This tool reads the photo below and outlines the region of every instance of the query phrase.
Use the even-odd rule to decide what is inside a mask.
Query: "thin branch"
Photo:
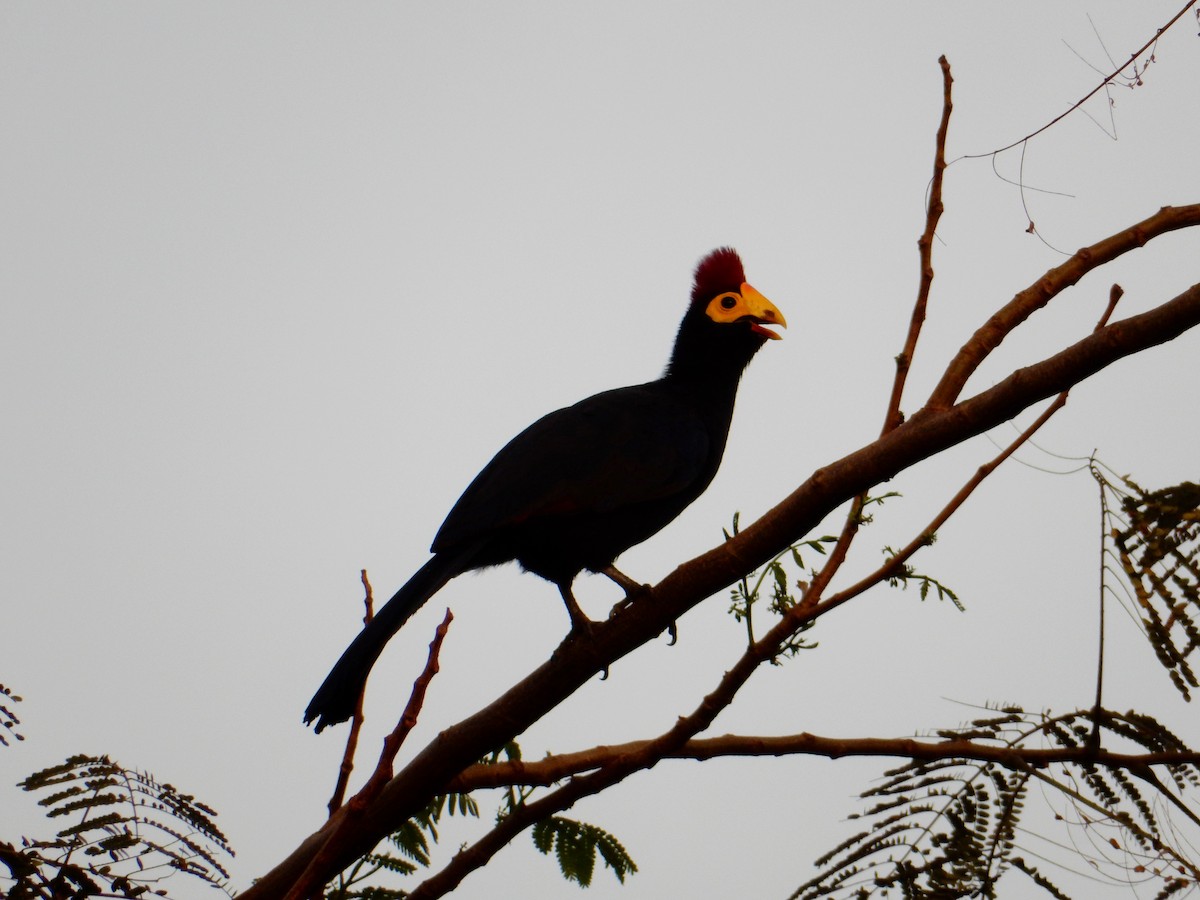
[[[1131,64],[1136,65],[1138,57],[1157,42],[1180,18],[1200,0],[1189,0],[1166,24],[1156,30],[1155,34],[1130,56],[1129,60],[1119,65],[1095,87],[1065,111],[1039,128],[1004,146],[990,151],[965,155],[959,158],[971,159],[994,155],[1005,151],[1030,140],[1063,120],[1095,95],[1108,87]]]
[[[346,744],[334,792],[328,804],[329,813],[331,817],[335,811],[343,805],[350,775],[353,769],[353,763],[364,718],[363,713],[363,705],[365,690],[365,683],[356,700]],[[370,624],[373,617],[373,591],[365,568],[359,573],[364,589],[364,627]]]
[[[361,819],[372,804],[376,802],[393,775],[394,760],[405,739],[417,722],[429,684],[438,671],[440,649],[454,616],[448,608],[444,618],[435,632],[424,669],[415,682],[403,715],[392,732],[387,736],[376,768],[366,783],[347,805],[331,815],[326,828],[322,830],[323,839],[302,873],[290,886],[285,895],[285,900],[306,900],[344,866],[338,862],[345,857],[346,847],[354,841]]]
[[[816,606],[812,611],[812,619],[819,616],[896,574],[918,550],[925,546],[989,475],[1038,432],[1054,414],[1066,404],[1070,390],[1063,390],[1032,423],[995,457],[979,467],[972,477],[912,541],[886,561],[881,567],[855,584]],[[1092,332],[1096,334],[1107,325],[1123,292],[1119,285],[1114,285],[1110,293],[1109,302]]]
[[[943,55],[938,60],[943,76],[943,108],[935,140],[934,168],[927,207],[925,228],[918,244],[920,267],[920,282],[904,346],[896,360],[896,371],[880,436],[888,434],[903,422],[904,416],[900,408],[905,384],[925,317],[934,274],[932,263],[932,248],[937,226],[943,211],[942,188],[945,167],[945,145],[952,108],[952,74],[947,58]],[[826,587],[840,568],[860,527],[867,496],[865,492],[856,496],[847,515],[835,546],[811,584],[805,589],[803,598],[797,606],[801,609],[812,609],[818,602]]]
[[[947,58],[943,54],[938,61],[943,75],[943,105],[940,123],[936,134],[934,163],[924,230],[918,241],[920,269],[920,282],[905,344],[901,352],[896,358],[896,372],[882,430],[884,434],[893,429],[903,420],[901,405],[904,388],[920,332],[926,316],[926,310],[934,275],[932,260],[933,243],[939,221],[944,209],[942,194],[943,177],[946,168],[945,147],[952,106],[951,90],[953,79]]]
[[[792,735],[770,736],[728,734],[709,738],[696,738],[663,755],[663,759],[705,761],[719,758],[809,755],[833,759],[877,757],[892,757],[926,762],[959,759],[968,761],[999,764],[1015,770],[1059,763],[1085,763],[1132,771],[1141,778],[1148,766],[1200,765],[1200,751],[1159,751],[1144,753],[1121,753],[1087,746],[1044,748],[986,744],[969,740],[926,741],[913,738],[844,738],[801,733]],[[571,753],[551,755],[535,761],[514,760],[492,765],[479,764],[469,767],[449,783],[448,790],[463,792],[511,786],[543,787],[586,772],[601,770],[641,753],[650,741],[634,741],[616,745],[601,746]]]
[[[1088,464],[1099,489],[1100,525],[1100,570],[1098,603],[1098,633],[1095,698],[1093,708],[1091,744],[1098,748],[1101,740],[1101,719],[1104,673],[1106,634],[1106,620],[1105,599],[1108,568],[1105,564],[1105,555],[1107,551],[1107,525],[1109,517],[1105,480],[1098,469],[1094,454]],[[1104,327],[1124,293],[1123,288],[1115,282],[1111,287],[1108,305],[1097,327]]]

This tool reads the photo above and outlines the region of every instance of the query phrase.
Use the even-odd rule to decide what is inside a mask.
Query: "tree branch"
[[[349,857],[344,863],[339,863],[345,856],[345,846],[357,839],[356,829],[363,812],[378,799],[386,784],[392,777],[395,758],[405,739],[417,722],[429,684],[438,671],[440,650],[453,618],[452,612],[448,609],[431,642],[425,667],[414,683],[405,711],[394,729],[386,738],[377,766],[363,788],[344,806],[327,820],[335,825],[317,832],[324,837],[315,848],[311,859],[285,893],[285,900],[304,900],[316,892],[350,862],[369,851],[370,847]]]
[[[1058,763],[1091,763],[1140,773],[1152,765],[1200,765],[1200,752],[1159,751],[1148,753],[1120,753],[1088,746],[1069,748],[1014,747],[986,744],[968,740],[924,741],[912,738],[842,738],[804,733],[778,736],[734,735],[693,739],[664,755],[664,759],[706,761],[716,758],[808,755],[834,759],[869,757],[893,757],[927,762],[954,759],[1000,764],[1015,770]],[[448,790],[461,792],[511,786],[548,786],[569,777],[610,766],[620,759],[640,753],[649,741],[633,741],[618,745],[600,746],[577,752],[549,756],[533,762],[514,760],[492,765],[474,764],[450,782]]]
[[[352,770],[360,733],[364,721],[363,710],[365,685],[356,700],[341,764],[333,795],[327,805],[330,815],[343,805],[345,795]],[[370,624],[373,617],[373,591],[365,568],[359,572],[364,589],[364,627]]]
[[[925,405],[934,409],[948,409],[957,399],[968,379],[985,359],[1014,329],[1067,288],[1077,283],[1087,273],[1166,233],[1200,224],[1200,203],[1178,207],[1166,207],[1139,223],[1077,252],[1062,264],[1051,269],[1039,280],[1019,293],[979,328],[953,359]]]
[[[675,569],[644,598],[594,627],[590,641],[565,642],[551,658],[485,708],[444,731],[401,770],[348,826],[336,856],[324,862],[319,877],[326,881],[418,811],[464,769],[544,716],[591,678],[664,631],[683,614],[800,539],[834,508],[920,461],[1005,422],[1033,404],[1070,388],[1121,358],[1168,341],[1200,323],[1200,283],[1151,311],[1111,324],[1057,354],[1015,372],[995,386],[953,406],[930,405],[876,441],[819,470],[766,515],[728,541]],[[1101,263],[1141,245],[1158,234],[1200,223],[1199,205],[1165,210],[1067,261],[1077,268],[1053,278],[1046,289],[1034,286],[1046,299]],[[272,871],[242,895],[247,900],[284,896],[331,831],[346,821],[348,807],[341,810]],[[959,377],[985,355],[968,352],[970,342],[947,373],[952,400],[960,391]],[[680,735],[670,732],[661,739],[676,740]],[[1012,330],[1001,322],[1000,337]]]
[[[950,116],[953,108],[951,91],[953,79],[947,58],[943,55],[938,60],[943,76],[943,109],[935,140],[934,167],[930,187],[924,231],[918,241],[920,268],[919,286],[904,347],[896,359],[896,372],[881,433],[886,433],[896,427],[903,419],[901,404],[904,389],[921,329],[923,325],[934,274],[932,263],[932,250],[937,227],[944,209],[942,198],[943,177],[946,167],[945,148]]]

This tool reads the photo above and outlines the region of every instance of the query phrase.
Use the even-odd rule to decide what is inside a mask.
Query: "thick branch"
[[[1031,405],[1071,387],[1115,361],[1177,337],[1200,322],[1200,284],[1158,308],[1111,325],[1044,361],[1017,371],[996,386],[949,409],[927,408],[877,441],[816,472],[777,507],[729,541],[678,568],[652,590],[653,595],[622,610],[611,619],[595,626],[591,640],[566,643],[548,660],[490,705],[445,731],[398,773],[348,830],[348,839],[324,873],[327,879],[373,847],[380,838],[394,830],[475,761],[540,719],[596,674],[667,629],[683,613],[774,557],[777,552],[800,539],[835,507],[918,462],[1004,422]],[[343,808],[279,866],[242,895],[248,900],[282,896],[302,871],[329,829],[337,828],[347,814]],[[1144,242],[1130,241],[1127,250]]]
[[[1062,264],[1050,270],[1034,284],[1020,292],[985,323],[960,350],[950,364],[926,405],[937,410],[947,408],[956,401],[968,379],[985,359],[1016,327],[1089,272],[1132,250],[1143,246],[1154,238],[1176,230],[1200,224],[1200,203],[1178,207],[1166,207],[1138,224],[1079,251]]]

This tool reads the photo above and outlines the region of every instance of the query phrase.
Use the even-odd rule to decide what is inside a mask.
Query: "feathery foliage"
[[[731,600],[729,611],[735,620],[746,625],[748,647],[755,642],[753,607],[759,600],[765,583],[770,579],[770,598],[767,609],[776,615],[784,613],[798,602],[796,590],[801,597],[809,583],[800,577],[791,585],[783,562],[789,558],[799,571],[806,572],[811,579],[816,570],[805,566],[802,550],[810,550],[822,556],[826,555],[825,544],[836,544],[837,537],[826,535],[818,538],[805,540],[788,548],[760,569],[749,573],[730,588]],[[807,642],[799,636],[810,627],[806,626],[783,645],[780,652],[770,662],[778,666],[784,658],[791,658],[802,650],[815,648],[818,644]],[[723,529],[725,539],[729,540],[739,532],[740,513],[734,512],[731,529]]]
[[[1148,492],[1127,477],[1112,481],[1094,461],[1090,469],[1100,486],[1107,553],[1117,558],[1128,611],[1142,626],[1145,635],[1177,690],[1188,700],[1199,683],[1191,661],[1200,641],[1200,485],[1188,482]]]
[[[597,854],[614,873],[620,883],[624,883],[626,875],[637,872],[637,866],[619,841],[610,833],[596,826],[559,816],[552,816],[535,824],[532,830],[534,844],[541,853],[548,854],[554,849],[563,877],[578,883],[582,887],[590,886],[594,871]]]
[[[956,592],[933,577],[918,573],[912,565],[902,564],[887,580],[889,585],[893,587],[899,586],[903,589],[907,589],[910,583],[918,586],[919,596],[922,601],[927,599],[931,591],[935,592],[938,600],[948,600],[961,612],[965,611],[965,606],[960,600]],[[896,556],[896,551],[890,547],[885,547],[884,552],[890,560]],[[930,537],[929,543],[933,543],[934,538]]]
[[[23,736],[15,730],[20,721],[9,704],[19,703],[22,699],[19,695],[15,695],[6,685],[0,682],[0,746],[8,746],[9,737],[17,741],[24,740]]]
[[[324,896],[329,900],[400,900],[407,895],[407,891],[375,883],[366,883],[375,876],[385,873],[401,876],[411,875],[420,869],[429,867],[431,846],[439,840],[438,826],[444,815],[478,817],[479,811],[475,800],[467,794],[451,793],[437,796],[417,815],[408,820],[387,838],[387,842],[396,852],[374,850],[362,857],[326,887]]]
[[[429,805],[387,838],[395,852],[381,852],[377,849],[363,856],[326,887],[325,900],[401,900],[408,895],[406,890],[380,884],[377,876],[387,873],[406,877],[431,866],[431,848],[439,839],[438,827],[444,815],[479,817],[478,802],[468,793],[451,793],[433,798]],[[554,852],[564,878],[585,887],[591,884],[597,855],[622,883],[637,867],[630,855],[614,835],[596,826],[552,815],[531,828],[534,845],[543,854]],[[537,789],[521,785],[511,785],[504,788],[495,821],[500,822],[529,800]],[[479,760],[482,765],[493,765],[501,761],[520,761],[522,749],[514,740]]]
[[[622,884],[626,876],[637,872],[637,865],[616,836],[596,826],[558,816],[551,816],[534,824],[530,832],[535,846],[544,856],[554,850],[563,877],[585,887],[590,886],[598,854]],[[495,818],[499,822],[529,801],[535,792],[534,788],[513,784],[505,789],[504,798]],[[522,751],[516,742],[510,742],[481,761],[490,765],[499,762],[502,755],[508,760],[520,760]]]
[[[823,871],[792,894],[794,900],[899,896],[911,900],[922,898],[997,897],[997,882],[1010,871],[1021,871],[1053,897],[1069,896],[1029,860],[1046,857],[1047,847],[1092,845],[1090,861],[1096,873],[1121,881],[1157,882],[1164,896],[1200,883],[1200,859],[1191,858],[1191,846],[1180,839],[1170,815],[1183,791],[1200,787],[1200,766],[1166,765],[1136,772],[1096,761],[1097,735],[1148,752],[1187,751],[1181,740],[1152,718],[1130,713],[1080,711],[1054,716],[1005,707],[956,729],[938,731],[943,740],[1014,750],[1036,746],[1080,751],[1076,759],[1034,768],[1016,753],[1000,762],[956,756],[933,760],[914,760],[885,772],[883,781],[861,795],[873,804],[859,816],[869,826],[816,861]],[[1062,840],[1038,834],[1028,822],[1027,802],[1033,789],[1064,806],[1053,813],[1054,827],[1082,832]]]
[[[216,811],[171,785],[159,782],[151,774],[124,767],[105,756],[76,755],[57,765],[32,774],[18,785],[28,792],[48,792],[38,801],[50,818],[69,822],[50,840],[23,839],[20,850],[10,844],[0,844],[0,862],[8,867],[11,882],[7,895],[12,900],[43,898],[110,896],[135,898],[147,893],[166,894],[156,884],[179,871],[227,892],[228,873],[220,859],[234,854],[215,822]]]

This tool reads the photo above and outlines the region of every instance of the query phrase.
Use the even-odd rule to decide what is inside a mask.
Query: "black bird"
[[[316,731],[350,718],[374,662],[402,624],[451,579],[464,572],[512,561],[558,586],[576,632],[590,626],[571,593],[572,580],[583,570],[607,574],[630,594],[640,586],[614,568],[616,557],[669,524],[706,489],[716,473],[724,451],[741,374],[761,345],[781,336],[764,326],[787,326],[777,307],[746,283],[741,260],[732,248],[719,248],[703,259],[696,268],[690,304],[684,315],[666,371],[658,380],[601,393],[541,418],[509,442],[476,477],[453,507],[434,539],[431,559],[393,596],[348,647],[312,699],[305,713],[305,723],[315,722]]]

